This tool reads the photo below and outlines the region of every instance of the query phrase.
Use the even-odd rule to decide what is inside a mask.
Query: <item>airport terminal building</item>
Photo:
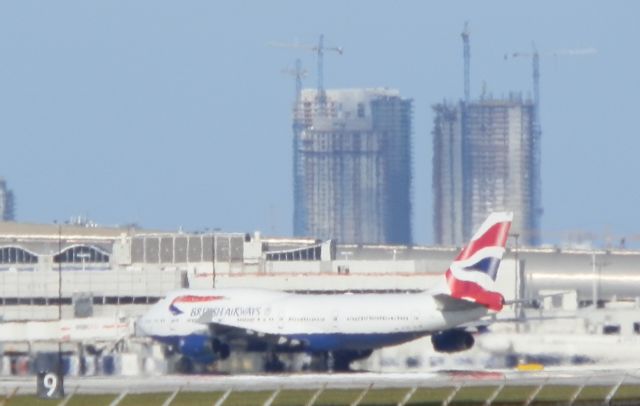
[[[88,317],[138,316],[170,290],[185,287],[197,288],[224,287],[257,287],[293,291],[413,291],[427,289],[439,280],[458,250],[454,247],[383,245],[355,245],[301,238],[269,238],[259,234],[162,232],[129,228],[112,228],[63,225],[40,225],[0,222],[0,300],[3,320],[49,320],[58,318],[59,303],[63,318]],[[553,248],[519,249],[508,249],[499,275],[504,281],[505,297],[518,298],[534,297],[542,292],[561,291],[574,292],[575,308],[595,303],[640,301],[640,252],[629,250],[566,250]]]
[[[0,222],[0,301],[3,321],[0,325],[0,375],[33,373],[40,359],[55,351],[58,340],[62,341],[70,374],[154,374],[175,371],[177,361],[166,354],[167,349],[146,338],[136,336],[136,320],[169,291],[177,288],[253,287],[313,294],[384,292],[414,292],[426,290],[439,282],[460,247],[342,244],[338,241],[301,238],[273,238],[254,233],[192,233],[70,225],[41,225]],[[488,338],[496,337],[502,347],[508,342],[508,351],[490,355],[491,359],[514,358],[513,352],[525,353],[536,347],[545,358],[549,349],[579,332],[592,343],[591,348],[602,349],[601,337],[617,339],[618,354],[627,354],[640,340],[640,316],[636,313],[640,302],[640,250],[575,250],[551,248],[517,249],[513,240],[501,264],[496,284],[507,300],[543,296],[528,313],[559,313],[570,316],[573,321],[561,320],[554,326],[566,336],[548,335],[553,322],[527,323],[523,334],[497,335],[494,327]],[[421,339],[404,346],[376,351],[363,367],[370,370],[388,369],[389,364],[401,359],[398,370],[439,365],[455,366],[486,360],[486,353],[461,354],[459,359],[446,354],[429,353],[432,344]],[[227,372],[253,370],[263,362],[259,354],[235,354],[213,367]],[[521,317],[522,307],[510,307],[500,312],[503,317]]]

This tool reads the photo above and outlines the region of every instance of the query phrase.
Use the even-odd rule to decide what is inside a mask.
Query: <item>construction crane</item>
[[[295,78],[295,101],[297,107],[300,102],[301,98],[302,84],[302,80],[307,74],[307,70],[302,68],[302,64],[300,58],[296,59],[295,68],[291,69],[292,68],[283,69],[282,73],[290,75]]]
[[[292,48],[308,50],[316,53],[317,59],[317,75],[318,73],[317,82],[317,100],[322,104],[326,104],[326,94],[324,86],[324,53],[328,51],[336,52],[337,54],[342,55],[344,51],[342,47],[324,47],[324,35],[321,34],[317,45],[294,43],[270,43],[271,46],[278,47]]]
[[[533,198],[535,210],[542,214],[541,198],[540,193],[541,188],[540,163],[540,143],[541,135],[540,112],[540,57],[556,56],[585,56],[597,53],[596,48],[564,49],[542,54],[538,52],[536,45],[532,43],[532,52],[517,52],[507,53],[503,56],[505,60],[519,58],[531,58],[532,64],[532,75],[533,97],[534,108],[532,114],[533,151],[534,151],[533,159],[535,163],[534,166],[538,172],[533,177],[535,183],[534,188],[535,192]]]
[[[464,70],[464,94],[465,102],[468,106],[470,99],[470,46],[468,25],[468,21],[464,24],[464,29],[461,35],[463,42],[463,48]]]
[[[540,63],[539,61],[541,56],[533,42],[531,52],[517,52],[507,53],[503,56],[505,60],[519,58],[531,58],[532,62],[533,89],[534,113],[534,126],[537,125],[539,129],[540,121],[539,113],[540,95]],[[542,56],[547,57],[551,56],[555,57],[560,56],[586,56],[596,54],[597,50],[594,48],[580,48],[576,49],[565,49],[543,54]]]

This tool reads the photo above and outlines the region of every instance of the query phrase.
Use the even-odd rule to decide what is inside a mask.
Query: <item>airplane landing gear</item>
[[[268,352],[265,356],[264,364],[264,368],[265,372],[283,372],[285,368],[284,363],[280,360],[275,352]]]
[[[342,351],[330,351],[319,354],[315,357],[317,362],[312,363],[312,369],[320,371],[335,372],[351,372],[350,365],[353,361],[365,358],[371,355],[372,350],[344,350]]]

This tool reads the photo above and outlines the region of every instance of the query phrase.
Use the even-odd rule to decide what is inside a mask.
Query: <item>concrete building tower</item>
[[[389,243],[408,244],[412,243],[411,220],[411,127],[412,101],[401,98],[397,90],[381,89],[362,89],[328,90],[320,98],[316,89],[304,89],[294,110],[294,235],[299,236],[312,236],[325,239],[333,238],[343,243]]]
[[[538,245],[540,238],[539,219],[542,211],[539,205],[539,153],[534,128],[534,102],[523,101],[520,95],[515,95],[504,100],[482,99],[468,103],[462,102],[456,105],[444,103],[433,106],[436,115],[432,134],[434,151],[433,162],[434,224],[435,243],[445,245],[461,245],[470,238],[472,233],[492,211],[513,210],[515,215],[511,233],[519,234],[521,243],[525,245]]]
[[[14,221],[15,217],[14,210],[15,210],[14,203],[14,196],[12,191],[8,189],[6,183],[5,179],[0,177],[0,221]]]

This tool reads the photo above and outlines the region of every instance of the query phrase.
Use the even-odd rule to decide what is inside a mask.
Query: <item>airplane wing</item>
[[[504,304],[507,305],[518,304],[522,303],[531,304],[540,303],[544,298],[551,297],[562,296],[571,292],[567,291],[562,291],[560,292],[551,293],[549,294],[537,295],[534,297],[521,299],[511,300],[505,300]]]
[[[476,329],[482,331],[486,331],[490,325],[497,323],[525,323],[533,321],[543,321],[563,319],[576,319],[576,316],[538,316],[508,317],[497,317],[493,314],[469,323],[462,324],[459,327],[463,329]]]
[[[237,349],[261,351],[268,349],[272,349],[280,351],[297,351],[304,350],[307,344],[303,341],[291,338],[283,335],[263,332],[213,321],[213,315],[212,311],[205,311],[199,318],[193,321],[202,324],[207,325],[212,336],[229,345]]]
[[[440,293],[433,296],[433,297],[437,305],[438,310],[445,311],[459,311],[468,310],[476,308],[483,306],[482,305],[469,301],[455,298],[447,294]]]

